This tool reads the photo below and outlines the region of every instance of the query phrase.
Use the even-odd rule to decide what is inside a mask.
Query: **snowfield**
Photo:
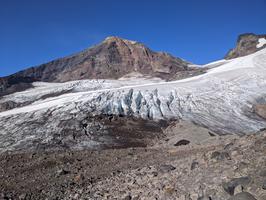
[[[266,39],[264,38],[259,38],[258,42],[260,42],[255,46],[258,48],[259,48],[263,47],[266,43]]]
[[[44,143],[52,138],[54,133],[60,133],[62,129],[61,125],[63,121],[71,121],[71,128],[79,126],[79,122],[90,116],[94,116],[103,114],[124,116],[131,115],[142,118],[154,120],[167,119],[180,119],[188,120],[207,127],[216,132],[222,134],[232,133],[239,134],[247,134],[266,127],[266,121],[252,113],[252,106],[258,101],[266,101],[266,49],[263,49],[253,54],[230,60],[223,60],[204,65],[211,69],[205,74],[181,80],[169,82],[165,82],[159,79],[140,78],[136,78],[117,80],[85,80],[62,83],[34,83],[34,88],[6,96],[0,99],[0,103],[11,101],[24,105],[22,107],[0,112],[0,151],[7,150],[11,150],[21,146],[26,147],[30,142],[38,140]],[[98,145],[92,142],[84,144],[89,146]]]

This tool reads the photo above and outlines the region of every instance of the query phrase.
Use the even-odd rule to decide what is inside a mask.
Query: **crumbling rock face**
[[[265,44],[266,39],[266,35],[256,35],[252,33],[247,33],[239,36],[237,42],[237,46],[233,49],[232,49],[226,54],[225,59],[231,59],[248,55],[256,52],[266,47],[266,42]]]

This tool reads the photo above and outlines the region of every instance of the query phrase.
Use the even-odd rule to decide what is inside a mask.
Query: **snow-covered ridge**
[[[118,37],[114,36],[108,36],[110,37],[106,37],[104,41],[110,41],[111,40],[112,41],[117,39],[121,39]],[[128,40],[126,39],[122,39],[122,40],[127,43],[134,44],[132,45],[139,43],[136,41]]]
[[[16,141],[25,142],[39,138],[47,141],[55,133],[60,133],[62,130],[61,122],[68,122],[78,129],[80,122],[89,116],[105,114],[126,116],[131,115],[142,118],[156,120],[178,118],[195,122],[208,127],[213,130],[220,133],[235,133],[239,134],[253,132],[266,127],[266,121],[261,118],[252,116],[252,107],[257,98],[264,98],[266,101],[266,49],[262,49],[254,54],[224,62],[225,61],[218,62],[219,66],[211,69],[205,74],[181,80],[169,82],[163,82],[157,79],[152,80],[143,78],[118,80],[91,80],[75,81],[64,83],[35,83],[35,88],[25,91],[6,96],[1,101],[13,101],[20,102],[33,101],[30,105],[17,108],[0,113],[0,141],[2,141],[2,148],[12,147],[10,140],[15,134]],[[67,93],[60,95],[61,91],[68,91]],[[60,94],[49,97],[52,93]],[[39,98],[46,94],[46,98]]]

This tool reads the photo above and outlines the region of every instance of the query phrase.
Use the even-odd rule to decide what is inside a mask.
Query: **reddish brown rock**
[[[9,93],[29,88],[34,81],[61,82],[84,79],[117,79],[133,72],[137,72],[146,75],[162,78],[166,80],[190,76],[194,73],[200,73],[204,70],[195,68],[189,67],[189,63],[181,59],[174,57],[167,53],[159,52],[154,52],[141,43],[127,40],[116,37],[108,37],[101,43],[93,47],[76,54],[49,62],[36,67],[32,67],[9,76],[8,77],[0,78],[0,94]]]
[[[266,119],[266,104],[258,104],[254,106],[254,110],[256,114],[265,119]]]

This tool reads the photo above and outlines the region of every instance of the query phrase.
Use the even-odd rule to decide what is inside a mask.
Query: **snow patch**
[[[126,43],[132,44],[133,45],[138,43],[139,42],[135,41],[124,39],[114,36],[108,36],[110,37],[106,37],[105,40],[106,41],[111,40],[115,40],[120,39],[124,41]]]
[[[256,47],[259,48],[263,47],[266,43],[266,39],[264,38],[259,38],[258,41],[258,45],[257,43]]]

